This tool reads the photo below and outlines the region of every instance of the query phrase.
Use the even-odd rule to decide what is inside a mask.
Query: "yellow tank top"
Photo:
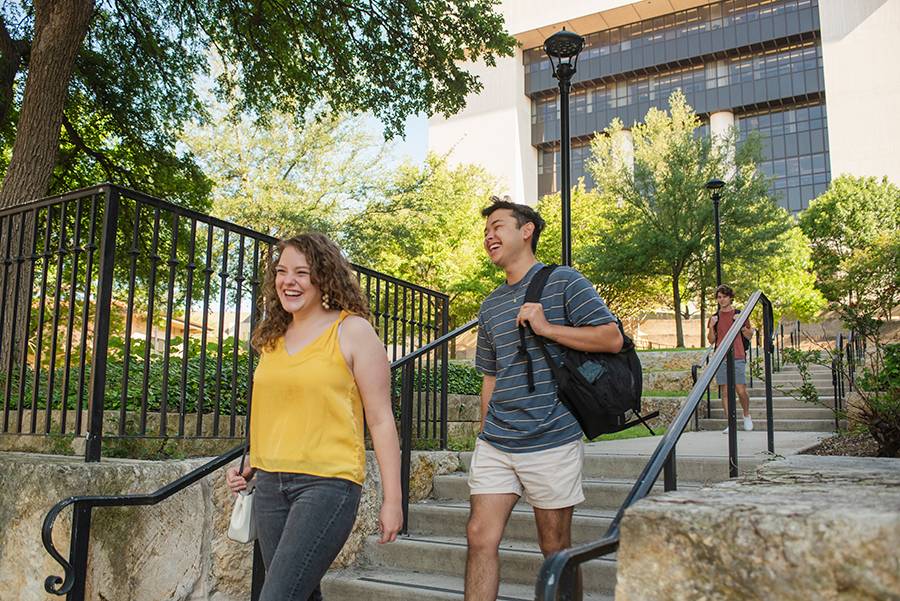
[[[338,339],[338,327],[348,314],[342,311],[338,320],[317,338],[293,355],[287,354],[283,336],[273,350],[262,353],[254,375],[251,415],[250,464],[265,471],[298,473],[346,479],[362,485],[365,472],[363,410],[359,390],[342,354]]]

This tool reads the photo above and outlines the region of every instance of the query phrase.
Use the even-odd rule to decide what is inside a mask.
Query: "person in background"
[[[364,418],[370,432],[383,484],[383,498],[379,521],[381,543],[394,541],[402,525],[399,443],[390,402],[390,377],[387,353],[369,321],[369,305],[338,246],[321,233],[307,233],[279,242],[276,259],[267,268],[262,294],[263,316],[250,341],[261,357],[254,373],[250,427],[250,466],[241,473],[234,467],[225,473],[229,488],[236,493],[247,488],[249,479],[255,478],[254,518],[266,572],[261,601],[316,601],[322,598],[320,581],[349,536],[357,514],[365,472]]]
[[[718,345],[718,340],[723,339],[736,319],[736,311],[733,305],[734,295],[733,289],[726,285],[720,285],[716,289],[717,312],[711,316],[708,323],[707,334],[709,342]],[[735,372],[734,376],[735,392],[740,401],[743,412],[743,427],[745,431],[753,431],[753,424],[749,407],[749,397],[746,387],[746,355],[744,345],[739,335],[733,344]],[[728,418],[728,408],[727,361],[722,361],[716,373],[716,380],[719,387],[719,393],[724,409],[724,415]],[[753,331],[748,319],[741,331],[743,337],[750,338]],[[722,433],[728,433],[727,425]]]

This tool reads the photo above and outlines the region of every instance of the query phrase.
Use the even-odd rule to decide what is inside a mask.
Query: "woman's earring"
[[[330,305],[330,301],[329,296],[327,293],[323,293],[322,296],[322,300],[321,300],[323,308],[326,310],[330,310],[331,306]]]

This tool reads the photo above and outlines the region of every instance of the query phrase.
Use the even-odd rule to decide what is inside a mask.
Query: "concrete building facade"
[[[618,116],[627,126],[642,119],[650,107],[666,108],[669,94],[679,87],[703,121],[705,133],[716,134],[736,125],[742,136],[753,130],[762,135],[765,157],[759,168],[772,179],[772,190],[781,205],[796,213],[826,189],[831,177],[843,174],[885,176],[900,183],[900,162],[892,146],[900,137],[900,72],[891,68],[891,59],[900,57],[900,0],[726,0],[712,3],[693,0],[644,0],[636,3],[619,0],[574,0],[554,4],[532,0],[504,0],[500,6],[509,31],[521,42],[515,56],[501,60],[496,68],[474,65],[484,84],[483,92],[470,98],[464,111],[448,119],[436,117],[429,121],[429,150],[448,155],[452,162],[480,164],[496,175],[513,198],[533,205],[540,196],[559,190],[559,93],[549,62],[540,45],[563,26],[586,37],[570,99],[572,146],[572,182],[583,176],[588,186],[594,185],[585,167],[592,137]]]

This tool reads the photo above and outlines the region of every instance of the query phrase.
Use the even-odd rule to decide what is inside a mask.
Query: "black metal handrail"
[[[413,425],[413,394],[415,386],[414,375],[414,365],[433,351],[440,351],[442,356],[441,367],[442,396],[441,403],[443,415],[447,414],[447,392],[448,367],[447,352],[449,343],[462,334],[474,328],[478,322],[476,318],[445,334],[428,344],[391,364],[392,374],[400,370],[401,386],[400,399],[401,417],[400,421],[402,506],[404,521],[401,533],[406,534],[408,530],[409,496],[409,482],[411,466],[412,435]],[[446,448],[446,420],[445,418],[441,435],[442,448]]]
[[[555,553],[545,560],[540,570],[535,591],[537,601],[555,601],[572,598],[577,580],[577,568],[582,563],[614,552],[619,547],[619,525],[626,510],[639,500],[647,496],[661,473],[664,472],[664,489],[668,491],[677,489],[676,460],[676,445],[701,400],[704,390],[709,386],[715,371],[723,361],[727,362],[729,383],[728,406],[729,477],[738,476],[735,388],[733,384],[734,370],[733,344],[757,304],[761,304],[763,312],[765,378],[767,421],[767,445],[769,453],[774,453],[774,440],[772,402],[772,344],[773,318],[771,301],[759,290],[752,294],[744,309],[738,316],[710,361],[710,367],[700,375],[685,404],[660,441],[603,537],[597,541],[580,545]]]
[[[852,392],[856,384],[856,374],[858,362],[864,360],[865,354],[865,338],[852,329],[845,337],[841,331],[836,337],[834,350],[832,356],[831,367],[834,402],[833,412],[836,432],[840,430],[840,419],[844,411],[844,402],[847,396],[848,392]]]
[[[92,511],[96,507],[119,507],[155,505],[181,491],[231,462],[242,454],[243,444],[215,458],[151,493],[140,494],[72,496],[62,500],[52,507],[44,518],[41,535],[44,548],[63,569],[64,577],[52,575],[45,579],[44,587],[47,592],[56,595],[66,595],[67,601],[84,601]],[[54,524],[59,514],[69,505],[73,506],[69,559],[65,559],[54,545],[52,537]],[[258,548],[255,542],[252,591],[258,591],[262,582],[263,573]]]

